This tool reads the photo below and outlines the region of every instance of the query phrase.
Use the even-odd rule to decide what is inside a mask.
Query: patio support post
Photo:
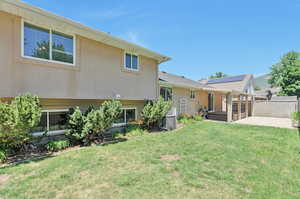
[[[255,115],[254,114],[254,108],[255,98],[253,95],[251,98],[251,116]]]
[[[241,120],[241,95],[238,95],[238,120]]]
[[[245,112],[246,112],[245,116],[246,114],[246,119],[249,115],[249,109],[248,105],[249,107],[248,95],[244,96],[246,97]]]
[[[227,117],[227,122],[232,122],[232,104],[233,106],[232,101],[232,96],[230,93],[226,95],[226,101]]]

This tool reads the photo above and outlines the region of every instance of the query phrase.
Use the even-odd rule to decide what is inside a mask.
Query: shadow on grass
[[[127,140],[127,138],[117,138],[115,139],[114,139],[110,141],[106,141],[102,143],[98,144],[101,146],[106,146],[119,143],[122,142],[128,141]]]
[[[34,162],[37,162],[42,161],[49,158],[55,157],[56,156],[52,153],[48,153],[46,154],[32,154],[24,156],[21,155],[17,156],[14,157],[8,160],[5,164],[0,166],[0,168],[7,168],[17,166]]]
[[[6,163],[2,165],[0,163],[0,168],[7,168],[29,163],[43,161],[43,160],[55,157],[57,153],[64,152],[62,151],[58,152],[49,152],[39,153],[25,154],[21,154],[10,157]],[[107,146],[112,144],[116,144],[118,143],[127,141],[127,139],[125,138],[119,138],[108,141],[104,141],[104,142],[97,145],[101,146]]]

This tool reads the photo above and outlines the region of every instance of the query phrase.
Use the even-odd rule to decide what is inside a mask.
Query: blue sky
[[[262,74],[268,72],[270,66],[278,61],[282,54],[291,50],[300,51],[300,0],[193,0],[180,1],[176,0],[151,1],[131,0],[108,0],[87,0],[83,1],[65,0],[24,0],[26,2],[92,27],[111,34],[118,37],[138,44],[171,57],[172,61],[160,65],[160,70],[185,76],[197,80],[219,71],[232,75],[245,73]]]

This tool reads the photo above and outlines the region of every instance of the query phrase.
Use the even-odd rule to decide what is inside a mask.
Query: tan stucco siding
[[[194,115],[198,112],[198,108],[199,100],[198,101],[199,96],[197,92],[196,91],[196,95],[195,99],[191,99],[190,96],[190,94],[191,90],[186,88],[173,87],[172,89],[173,95],[173,106],[176,107],[177,114],[184,113],[186,113]]]
[[[42,98],[57,98],[80,99],[110,99],[120,95],[120,99],[127,100],[136,100],[153,99],[157,97],[158,93],[158,83],[157,79],[158,63],[153,59],[139,56],[140,72],[131,72],[124,69],[124,51],[120,49],[76,35],[76,66],[69,66],[42,61],[38,61],[21,57],[21,18],[2,12],[0,12],[0,39],[1,43],[0,48],[0,97],[12,97],[27,92],[35,94]]]
[[[218,112],[222,112],[222,94],[217,92],[214,92],[214,98],[215,96],[214,102],[215,106],[214,111]]]

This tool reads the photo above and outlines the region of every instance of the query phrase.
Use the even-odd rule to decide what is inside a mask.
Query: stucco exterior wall
[[[190,96],[191,89],[185,88],[174,87],[172,88],[173,94],[173,106],[176,107],[177,113],[177,115],[181,113],[187,113],[192,115],[196,115],[198,112],[200,108],[202,108],[207,107],[208,103],[208,93],[205,91],[199,90],[195,91],[195,99],[191,99]]]
[[[115,98],[118,94],[121,100],[136,100],[155,99],[158,95],[158,65],[156,60],[140,56],[139,57],[140,72],[135,72],[124,69],[124,50],[113,47],[76,35],[76,66],[71,66],[43,61],[38,61],[21,57],[21,18],[0,11],[0,39],[1,43],[0,48],[0,97],[12,97],[22,93],[29,92],[37,95],[41,98],[70,99],[108,99]]]

